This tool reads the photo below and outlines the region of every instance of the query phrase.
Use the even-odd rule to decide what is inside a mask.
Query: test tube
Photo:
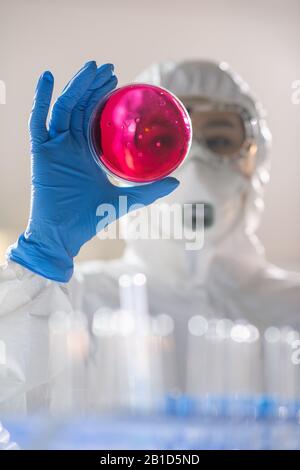
[[[220,323],[221,320],[215,319],[211,319],[208,323],[208,328],[206,333],[207,355],[208,361],[206,365],[206,373],[207,393],[214,396],[221,396],[224,392],[224,376],[226,369],[225,356],[226,358],[226,345],[227,347],[226,339],[220,334],[221,330]]]
[[[132,304],[132,313],[135,327],[134,332],[131,336],[130,341],[127,341],[127,351],[128,369],[130,389],[130,409],[137,410],[150,411],[154,407],[152,392],[152,383],[153,377],[151,377],[150,337],[150,320],[148,312],[148,307],[146,277],[141,273],[137,273],[131,277],[131,301],[127,301]]]
[[[264,384],[265,392],[269,395],[277,398],[282,395],[282,381],[280,376],[282,367],[281,360],[282,362],[281,351],[281,332],[279,328],[274,326],[271,326],[265,330],[264,335]]]
[[[258,394],[261,390],[261,371],[262,367],[260,350],[261,352],[260,335],[258,329],[254,326],[243,320],[238,320],[233,326],[230,333],[229,356],[229,362],[230,366],[228,370],[228,391],[229,395],[241,396],[248,396],[252,394]]]
[[[299,332],[290,327],[279,328],[272,326],[264,332],[264,343],[265,365],[264,375],[265,381],[265,388],[267,393],[277,399],[286,400],[296,400],[300,398],[300,388],[299,384],[300,380],[299,366],[293,362],[293,345],[300,339]]]
[[[152,322],[151,349],[150,353],[151,363],[152,393],[156,404],[156,408],[160,409],[162,406],[166,395],[175,391],[177,382],[175,358],[174,320],[169,315],[162,313],[152,318]]]
[[[128,274],[124,274],[119,277],[119,288],[120,304],[120,308],[122,311],[133,312],[134,310],[133,290],[132,281],[132,277]]]
[[[282,371],[283,373],[283,395],[286,399],[291,400],[296,400],[300,398],[299,391],[299,375],[300,377],[299,365],[293,361],[293,345],[295,341],[299,340],[299,333],[291,327],[286,327],[281,330],[282,351],[283,359],[282,363],[283,367]]]
[[[86,318],[82,312],[76,312],[68,313],[59,311],[52,314],[49,321],[50,341],[50,365],[52,381],[51,386],[51,401],[50,408],[53,414],[70,413],[75,411],[78,415],[86,411],[87,397],[87,365],[86,363],[89,351],[89,337]]]
[[[127,274],[121,275],[119,279],[120,305],[120,311],[129,312],[133,315],[137,331],[143,334],[149,331],[149,319],[146,276],[142,273],[137,273],[132,276]]]
[[[93,343],[94,348],[92,356],[90,360],[89,369],[89,398],[92,407],[100,411],[112,409],[117,406],[118,400],[118,395],[119,391],[116,385],[118,352],[116,337],[116,322],[114,316],[114,311],[108,308],[104,307],[94,313],[92,325]]]
[[[192,396],[205,395],[208,389],[206,379],[207,379],[208,357],[208,352],[206,336],[208,329],[208,322],[206,318],[200,315],[196,315],[191,317],[188,323],[188,334],[187,357],[187,361],[186,374],[187,372],[186,387],[187,393]]]

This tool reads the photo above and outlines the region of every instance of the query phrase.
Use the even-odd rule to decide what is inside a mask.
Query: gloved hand
[[[66,282],[71,278],[73,271],[73,259],[78,253],[82,245],[94,236],[99,218],[96,214],[97,207],[104,203],[113,205],[116,209],[116,219],[121,215],[118,208],[119,196],[128,196],[127,205],[136,204],[149,205],[157,199],[168,194],[177,187],[178,181],[171,177],[148,185],[125,188],[121,188],[112,184],[96,164],[90,152],[87,139],[87,130],[89,118],[98,100],[116,87],[117,79],[113,74],[113,67],[110,63],[103,65],[97,69],[96,62],[90,61],[82,68],[67,85],[53,107],[48,129],[46,123],[53,89],[54,79],[49,71],[43,73],[38,82],[29,125],[31,142],[32,180],[31,211],[26,231],[20,236],[17,242],[8,249],[7,257],[32,271],[52,280]]]

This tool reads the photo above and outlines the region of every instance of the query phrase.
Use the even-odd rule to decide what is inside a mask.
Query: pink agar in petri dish
[[[190,147],[192,135],[191,121],[187,112],[183,105],[173,94],[162,88],[147,84],[131,84],[115,90],[100,101],[91,118],[89,126],[89,140],[91,149],[96,162],[107,174],[124,182],[141,184],[156,181],[172,173],[183,161],[187,155]]]

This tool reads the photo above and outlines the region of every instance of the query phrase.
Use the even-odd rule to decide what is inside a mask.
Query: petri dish
[[[128,184],[143,184],[156,181],[165,177],[173,172],[186,158],[190,148],[192,137],[192,129],[190,117],[183,104],[171,93],[163,88],[147,84],[138,83],[124,86],[115,90],[102,99],[97,105],[89,121],[89,143],[92,154],[98,166],[117,182]]]

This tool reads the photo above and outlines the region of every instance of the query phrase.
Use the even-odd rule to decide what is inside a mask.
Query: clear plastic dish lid
[[[170,92],[162,88],[147,84],[132,84],[117,89],[106,96],[98,103],[90,119],[89,126],[89,145],[96,163],[110,176],[121,182],[132,184],[141,184],[156,181],[170,174],[183,162],[187,155],[191,144],[192,134],[191,120],[183,104]]]

